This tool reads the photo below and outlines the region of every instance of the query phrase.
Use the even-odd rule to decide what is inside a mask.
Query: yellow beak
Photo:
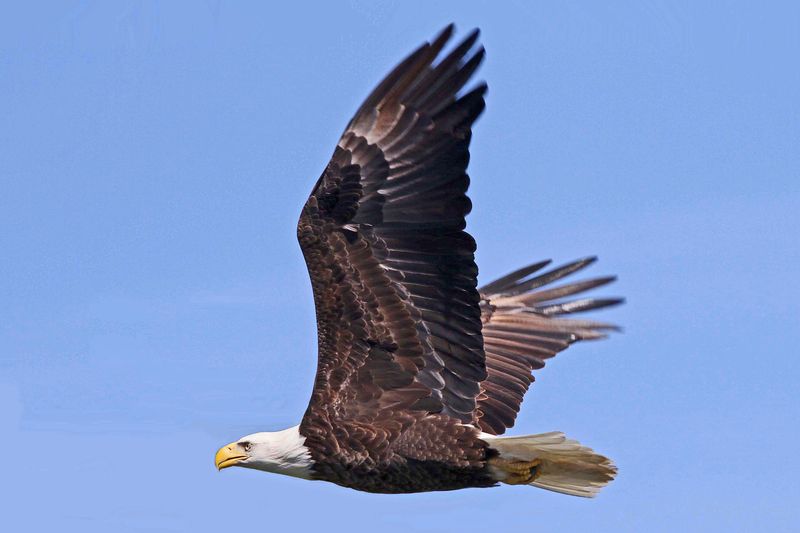
[[[219,471],[220,470],[233,466],[237,464],[248,457],[242,451],[235,442],[234,442],[220,448],[217,452],[215,458],[215,464]]]

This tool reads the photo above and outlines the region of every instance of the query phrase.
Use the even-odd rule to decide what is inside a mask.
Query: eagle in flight
[[[535,262],[478,289],[474,239],[465,230],[465,217],[470,210],[468,167],[471,127],[484,108],[485,83],[462,92],[485,55],[476,29],[440,60],[440,54],[453,31],[452,24],[407,57],[368,96],[345,129],[330,160],[301,211],[296,231],[311,279],[317,319],[318,365],[309,406],[299,424],[283,431],[254,433],[220,448],[214,461],[219,469],[238,466],[314,480],[321,480],[358,490],[379,493],[404,493],[494,486],[499,483],[534,486],[576,496],[592,497],[615,476],[617,470],[609,459],[557,432],[511,437],[500,437],[513,423],[536,370],[575,341],[603,338],[614,326],[608,323],[564,317],[569,314],[619,304],[622,299],[569,298],[613,281],[615,277],[602,277],[557,285],[552,284],[593,263],[593,257],[548,269],[549,261]]]

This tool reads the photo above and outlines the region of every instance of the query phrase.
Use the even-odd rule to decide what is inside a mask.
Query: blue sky
[[[800,225],[800,11],[796,3],[678,2],[426,2],[352,2],[335,3],[107,2],[18,2],[4,6],[0,24],[0,365],[0,448],[3,464],[2,520],[14,531],[201,531],[285,527],[339,531],[440,531],[490,529],[506,531],[796,531],[800,526],[798,360]],[[211,461],[216,447],[251,431],[278,429],[297,423],[307,403],[316,355],[313,309],[307,276],[294,235],[299,209],[353,111],[383,74],[413,48],[453,20],[462,32],[480,26],[488,57],[478,76],[489,83],[487,111],[475,129],[470,168],[474,209],[467,223],[477,241],[482,283],[533,260],[601,256],[591,274],[617,273],[621,279],[603,294],[627,296],[628,304],[603,314],[626,329],[606,342],[575,346],[541,371],[513,431],[530,433],[559,429],[612,456],[620,467],[619,478],[593,502],[520,487],[400,496],[377,496],[239,469],[216,472]]]

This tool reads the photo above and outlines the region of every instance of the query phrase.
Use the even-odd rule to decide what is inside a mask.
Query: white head
[[[219,470],[233,466],[250,468],[307,479],[311,478],[311,468],[312,460],[308,449],[304,444],[305,438],[299,434],[299,425],[285,430],[274,432],[260,432],[245,436],[219,449],[216,454],[215,463]]]

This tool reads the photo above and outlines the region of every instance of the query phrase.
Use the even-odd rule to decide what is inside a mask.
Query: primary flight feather
[[[462,91],[485,55],[475,30],[442,59],[438,59],[453,30],[452,24],[433,40],[414,51],[375,88],[350,121],[301,212],[296,232],[312,282],[318,329],[318,365],[311,400],[299,425],[282,431],[255,433],[223,447],[216,453],[216,467],[238,466],[329,482],[368,492],[401,493],[491,486],[501,483],[530,485],[577,496],[593,496],[617,474],[613,462],[557,432],[517,437],[499,437],[514,421],[536,368],[575,341],[602,338],[614,325],[562,316],[619,303],[621,299],[564,299],[611,282],[610,276],[550,287],[555,282],[591,264],[592,257],[547,270],[549,260],[527,266],[478,289],[474,239],[465,231],[465,217],[470,210],[467,172],[471,126],[484,109],[485,83]]]

